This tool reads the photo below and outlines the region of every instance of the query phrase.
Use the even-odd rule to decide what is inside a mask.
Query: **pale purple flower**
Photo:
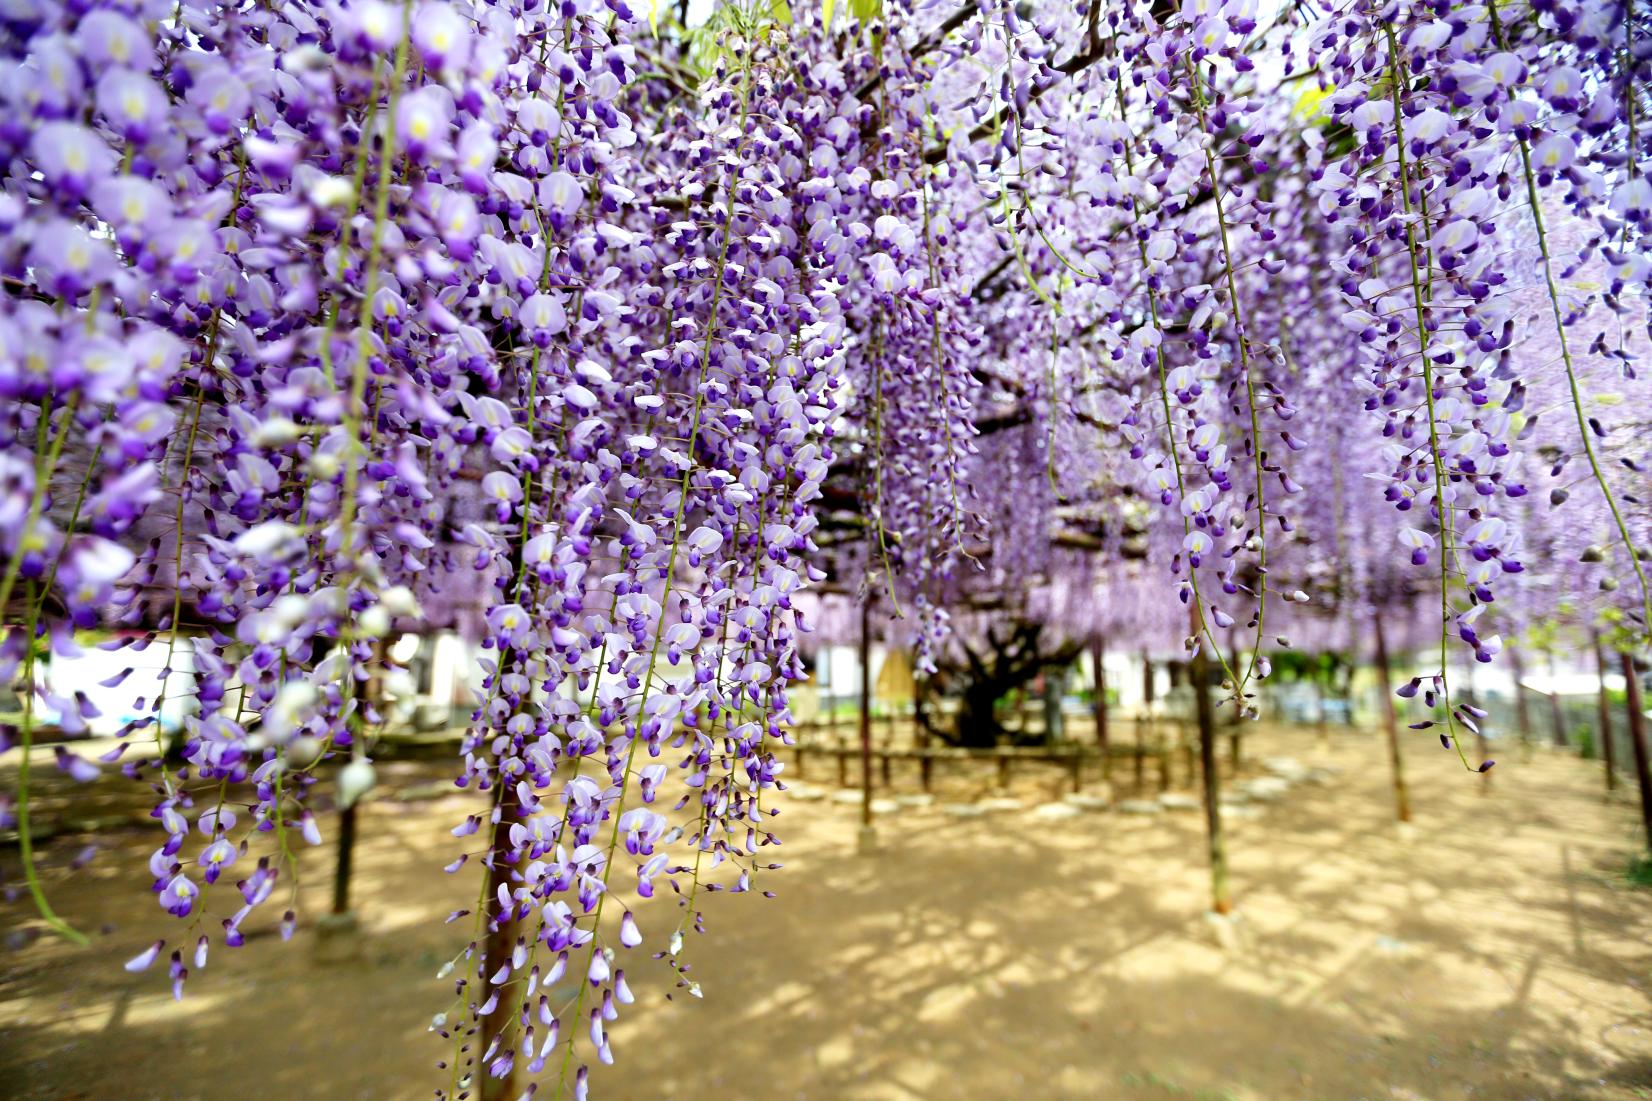
[[[95,238],[82,225],[64,220],[53,220],[37,227],[29,252],[29,264],[35,270],[37,283],[47,294],[74,300],[108,277],[115,263],[107,242]]]
[[[49,184],[71,200],[86,195],[94,181],[109,174],[116,164],[115,154],[104,141],[88,128],[71,122],[47,122],[36,131],[30,143],[31,152],[36,166]]]
[[[430,86],[403,97],[397,108],[396,132],[408,155],[415,160],[423,160],[440,155],[447,148],[452,112],[451,98],[438,86]]]
[[[186,917],[193,909],[200,893],[199,887],[184,874],[179,873],[167,880],[161,890],[159,896],[160,906],[176,917]]]
[[[474,194],[486,194],[498,154],[498,145],[493,136],[491,127],[479,120],[466,126],[463,130],[456,145],[456,160],[460,180],[468,191]]]
[[[103,73],[96,84],[96,101],[103,121],[125,140],[136,145],[145,144],[160,133],[165,121],[168,105],[166,94],[149,77],[125,68],[114,68]]]
[[[475,254],[475,244],[481,232],[480,221],[475,201],[471,196],[453,191],[444,191],[435,211],[434,217],[440,238],[454,261],[469,262]]]
[[[191,106],[199,111],[201,119],[209,131],[217,135],[227,135],[244,120],[250,108],[251,98],[246,86],[232,73],[221,67],[215,67],[192,84],[186,97]]]
[[[234,863],[239,854],[236,846],[226,838],[220,837],[205,848],[197,858],[197,864],[201,869],[206,882],[210,884],[214,883],[224,870]]]
[[[113,10],[100,9],[87,12],[76,29],[75,38],[83,57],[96,71],[108,66],[121,67],[142,67],[148,64],[154,41],[135,21]]]
[[[101,218],[117,230],[117,237],[128,251],[135,251],[137,246],[157,229],[168,224],[172,217],[172,203],[164,188],[153,181],[126,175],[99,180],[92,185],[91,204]]]
[[[521,306],[520,319],[531,340],[541,348],[547,347],[553,338],[566,329],[566,317],[560,296],[545,294],[530,296]]]
[[[584,192],[577,179],[566,171],[553,171],[539,183],[539,199],[554,229],[560,232],[566,228],[570,220],[580,209],[584,201]]]
[[[411,39],[425,65],[432,70],[462,69],[468,60],[471,38],[471,27],[456,7],[447,3],[423,3],[414,14],[411,30]]]

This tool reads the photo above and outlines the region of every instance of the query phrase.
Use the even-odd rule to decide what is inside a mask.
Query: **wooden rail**
[[[1007,788],[1016,765],[1045,764],[1061,766],[1068,771],[1073,792],[1082,792],[1086,768],[1092,762],[1100,762],[1103,779],[1111,780],[1115,761],[1133,761],[1135,786],[1145,787],[1147,762],[1156,762],[1159,791],[1170,789],[1173,761],[1179,756],[1190,783],[1193,777],[1191,724],[1178,718],[1142,720],[1134,720],[1134,744],[1115,740],[1104,750],[1089,743],[1058,743],[1050,746],[970,748],[943,746],[874,746],[871,752],[882,787],[891,787],[895,762],[916,762],[922,791],[932,791],[935,763],[992,762],[996,767],[998,786]],[[790,776],[807,780],[810,758],[835,761],[836,781],[841,788],[851,786],[851,762],[861,755],[861,747],[844,736],[829,742],[821,741],[805,728],[792,750],[795,765]],[[1237,729],[1227,732],[1236,740],[1243,736]]]

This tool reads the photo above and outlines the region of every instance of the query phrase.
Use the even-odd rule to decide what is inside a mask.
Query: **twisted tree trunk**
[[[1050,651],[1041,647],[1043,628],[1041,624],[1022,622],[1015,624],[1006,638],[989,628],[984,645],[979,650],[960,640],[964,663],[953,670],[963,681],[960,705],[949,741],[963,748],[989,748],[1004,743],[1031,741],[1025,732],[1013,734],[996,719],[996,704],[1007,694],[1031,681],[1044,668],[1069,665],[1081,649],[1078,643],[1064,643]]]

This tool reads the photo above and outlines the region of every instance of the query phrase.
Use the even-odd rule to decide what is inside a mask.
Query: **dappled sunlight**
[[[1549,753],[1509,767],[1494,798],[1428,757],[1414,767],[1417,830],[1403,835],[1388,820],[1376,738],[1340,732],[1328,750],[1282,729],[1265,735],[1273,749],[1339,766],[1335,781],[1304,785],[1233,829],[1234,930],[1217,929],[1205,912],[1208,888],[1199,815],[1092,812],[1057,822],[953,817],[937,804],[884,815],[876,855],[856,852],[856,808],[827,800],[786,805],[785,870],[765,875],[776,900],[705,899],[709,937],[689,936],[682,955],[704,996],[673,990],[670,970],[646,960],[628,979],[648,1011],[621,1019],[611,1033],[624,1059],[595,1078],[611,1095],[691,1096],[992,1101],[1033,1091],[1055,1099],[1197,1097],[1266,1101],[1293,1095],[1523,1098],[1528,1088],[1556,1097],[1622,1098],[1652,1055],[1652,913],[1617,878],[1630,822],[1622,806],[1602,804],[1587,764]],[[86,961],[49,938],[10,953],[1,994],[0,1073],[45,1098],[72,1080],[89,1100],[127,1101],[133,1095],[85,1077],[86,1060],[124,1059],[166,1098],[190,1096],[169,1051],[188,1049],[196,1022],[210,1018],[260,1040],[237,1056],[281,1095],[303,1089],[318,1064],[336,1068],[331,1088],[364,1100],[408,1096],[430,1089],[444,1048],[426,1030],[444,995],[437,973],[463,940],[441,921],[455,883],[442,873],[444,829],[475,804],[467,795],[428,797],[423,770],[410,770],[363,808],[374,824],[357,854],[360,939],[338,960],[308,925],[286,946],[265,926],[240,950],[213,950],[214,981],[179,1003],[118,964],[164,924],[143,877],[108,854],[71,876],[53,856],[47,867],[63,913],[89,927],[113,923]],[[633,905],[645,933],[671,928],[680,914],[669,892]],[[328,883],[330,848],[301,852],[307,894]],[[117,851],[152,842],[137,830],[103,837]]]

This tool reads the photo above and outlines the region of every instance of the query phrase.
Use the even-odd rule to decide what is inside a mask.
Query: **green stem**
[[[56,914],[46,897],[36,866],[32,835],[29,792],[33,728],[34,672],[38,605],[31,594],[26,625],[21,734],[21,752],[16,799],[16,814],[20,856],[25,878],[32,898],[40,915],[49,927],[78,946],[85,947],[90,943],[87,938]]]
[[[1465,768],[1473,770],[1455,735],[1447,676],[1449,625],[1451,617],[1449,594],[1449,567],[1453,556],[1451,512],[1444,495],[1446,476],[1442,460],[1434,397],[1433,377],[1428,354],[1427,315],[1422,273],[1419,264],[1419,239],[1410,194],[1409,171],[1405,151],[1401,89],[1402,79],[1397,40],[1391,25],[1383,23],[1389,46],[1391,78],[1390,92],[1393,109],[1400,194],[1406,219],[1406,233],[1411,285],[1419,345],[1419,357],[1424,383],[1424,393],[1429,425],[1430,457],[1435,489],[1435,503],[1440,525],[1441,539],[1440,601],[1442,618],[1440,632],[1440,675],[1447,733]]]
[[[363,318],[358,321],[355,338],[356,354],[352,369],[350,397],[345,407],[344,420],[350,451],[345,461],[343,495],[339,517],[340,547],[346,557],[352,553],[351,527],[354,521],[360,473],[360,411],[364,401],[368,375],[367,364],[373,300],[379,285],[379,266],[383,250],[383,227],[388,215],[390,175],[397,153],[397,125],[396,112],[408,63],[412,7],[411,0],[402,0],[402,32],[396,49],[387,95],[385,145],[381,152],[375,189],[373,217],[363,294]]]
[[[1152,350],[1157,371],[1157,386],[1165,423],[1166,443],[1176,477],[1178,492],[1185,500],[1186,485],[1174,434],[1174,423],[1165,367],[1161,324],[1157,296],[1148,275],[1151,264],[1143,237],[1138,233],[1136,237],[1153,329],[1160,337],[1160,343]],[[1193,621],[1196,638],[1203,635],[1229,684],[1237,686],[1238,679],[1233,669],[1229,666],[1204,614],[1204,602],[1197,578],[1197,569],[1189,561],[1188,575],[1193,601]],[[1114,85],[1121,121],[1126,120],[1126,103],[1121,76]],[[1132,135],[1123,143],[1127,172],[1134,177],[1134,161],[1131,149]],[[1182,519],[1185,536],[1192,531],[1191,521],[1184,515]],[[1138,214],[1133,198],[1130,209],[1134,217]]]
[[[664,573],[665,586],[661,595],[659,620],[653,633],[654,640],[637,710],[637,729],[627,748],[620,793],[613,812],[614,821],[606,851],[597,904],[592,919],[593,931],[600,926],[619,837],[621,815],[619,811],[627,791],[646,713],[646,704],[653,684],[675,577],[675,564],[680,548],[704,404],[705,378],[709,370],[733,231],[736,187],[731,184],[726,190],[721,240],[698,375],[696,383],[687,448],[688,466],[683,470],[678,489],[678,504],[673,516],[673,536]],[[753,50],[749,48],[743,54],[741,81],[741,114],[739,132],[744,136],[750,108],[750,71]],[[576,1041],[570,1036],[553,1099],[562,1097]],[[567,1020],[577,1022],[589,984],[580,972],[579,993]],[[586,972],[595,953],[601,950],[600,939],[593,934]]]
[[[952,460],[954,443],[947,383],[947,375],[943,361],[943,353],[940,311],[938,305],[931,308],[931,344],[932,366],[940,391],[942,420],[947,446],[947,472],[949,495],[952,506],[952,537],[955,548],[966,557],[970,557],[963,544],[962,521],[963,510],[958,497],[956,481],[956,463]],[[930,182],[926,180],[922,191],[926,250],[931,290],[939,288],[939,276],[932,230],[930,203]]]
[[[1238,295],[1229,234],[1220,182],[1211,144],[1204,144],[1204,155],[1215,207],[1223,253],[1223,263],[1239,358],[1245,385],[1250,426],[1256,498],[1259,583],[1257,592],[1258,604],[1255,631],[1256,642],[1244,675],[1235,686],[1235,695],[1242,697],[1245,686],[1255,671],[1261,652],[1268,589],[1264,458],[1262,450],[1259,416],[1243,316]],[[1202,134],[1214,141],[1214,135],[1209,135],[1206,114],[1206,102],[1200,77],[1189,54],[1186,62],[1189,73]]]
[[[44,458],[37,457],[35,481],[29,507],[19,540],[17,553],[7,562],[4,574],[0,579],[0,618],[4,615],[19,573],[29,538],[35,531],[40,521],[51,478],[61,455],[79,403],[79,393],[74,393],[67,401],[59,429],[47,447],[45,442],[51,415],[49,402],[43,402],[37,425],[37,456],[44,452]]]
[[[897,617],[902,615],[896,592],[883,515],[884,511],[883,448],[883,355],[882,330],[878,319],[874,318],[872,338],[870,348],[874,366],[872,413],[873,438],[870,459],[874,483],[873,515],[880,554],[883,562],[889,596]]]

